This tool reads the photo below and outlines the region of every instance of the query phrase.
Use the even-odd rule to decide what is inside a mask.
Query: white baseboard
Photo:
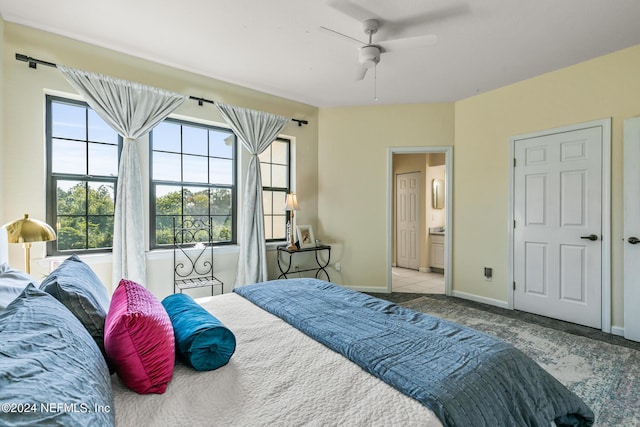
[[[624,338],[624,327],[614,326],[612,326],[611,329],[611,333],[612,335],[623,336]]]
[[[452,296],[477,302],[499,307],[501,308],[510,309],[508,302],[503,301],[471,294],[464,292],[452,290]]]
[[[348,286],[342,285],[345,287],[352,290],[365,293],[388,293],[387,288],[385,287],[364,287],[352,286]]]

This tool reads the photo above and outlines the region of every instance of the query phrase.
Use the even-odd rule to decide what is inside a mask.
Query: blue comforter
[[[549,426],[553,420],[559,425],[590,426],[594,420],[593,412],[575,395],[528,357],[507,343],[472,329],[415,311],[317,279],[297,279],[272,281],[236,288],[234,291],[267,311],[281,318],[311,337],[351,360],[365,370],[425,405],[434,412],[445,426]]]

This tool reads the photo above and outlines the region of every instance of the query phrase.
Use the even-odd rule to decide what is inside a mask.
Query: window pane
[[[118,176],[118,145],[110,145],[89,143],[89,175],[98,176]]]
[[[209,130],[209,140],[210,150],[209,155],[213,157],[219,157],[223,158],[232,159],[233,157],[233,144],[235,140],[233,133],[220,131],[216,130]]]
[[[62,138],[86,140],[86,107],[53,102],[51,103],[52,131],[53,138]]]
[[[57,183],[57,215],[84,215],[86,211],[86,191],[85,187],[86,183],[83,181],[65,181],[59,180]]]
[[[60,215],[59,214],[57,224],[57,246],[60,251],[79,249],[85,249],[86,243],[86,222],[84,217],[72,217]]]
[[[269,191],[263,191],[263,205],[264,213],[265,215],[269,215],[273,213],[273,192]]]
[[[117,183],[119,149],[121,138],[87,104],[79,101],[59,101],[47,95],[47,117],[51,120],[46,124],[51,133],[47,134],[48,168],[51,172],[47,179],[47,187],[52,189],[48,194],[47,215],[53,217],[58,229],[58,239],[52,246],[53,252],[46,255],[57,255],[65,251],[84,252],[90,249],[111,249],[113,237],[113,219],[115,203],[115,190]]]
[[[156,211],[157,215],[181,215],[182,211],[182,186],[168,186],[156,185]]]
[[[94,110],[90,109],[88,111],[88,139],[91,141],[108,143],[116,145],[118,144],[118,133],[110,127]]]
[[[156,244],[160,245],[169,244],[173,244],[173,216],[158,216],[156,219]]]
[[[110,248],[113,242],[113,231],[114,217],[106,215],[104,216],[88,216],[88,235],[89,249]]]
[[[273,235],[272,239],[286,239],[286,217],[284,216],[277,215],[272,217],[273,219]]]
[[[286,203],[286,192],[285,192],[275,191],[277,192],[273,192],[273,202],[274,206],[273,210],[273,214],[286,215],[285,207]]]
[[[184,215],[209,215],[209,188],[193,187],[189,188],[184,188],[183,193],[183,203]]]
[[[265,223],[270,224],[270,236],[266,240],[285,240],[287,236],[286,224],[288,215],[285,209],[285,200],[288,190],[290,169],[289,168],[289,150],[290,142],[287,140],[276,140],[259,157],[261,161],[261,173],[263,189],[263,197],[265,208]],[[265,187],[269,187],[269,191],[265,191]]]
[[[88,195],[89,199],[88,208],[88,214],[93,215],[108,215],[113,216],[115,203],[114,192],[114,185],[111,183],[93,182],[89,182],[88,189]]]
[[[288,169],[286,166],[276,165],[272,165],[272,187],[283,188],[287,188],[287,177]]]
[[[184,155],[183,158],[183,179],[185,182],[189,182],[208,183],[208,170],[207,157],[198,156]]]
[[[153,155],[153,180],[176,181],[181,181],[181,156],[178,154],[173,154],[154,152]]]
[[[207,155],[207,129],[189,126],[183,126],[183,137],[182,135],[183,144],[182,149],[183,153],[194,154]]]
[[[58,173],[87,175],[86,166],[86,142],[69,141],[54,139],[52,142],[52,173]]]
[[[271,163],[271,149],[269,146],[268,148],[258,155],[259,161],[262,163]]]
[[[233,184],[233,160],[217,159],[212,158],[210,161],[210,176],[209,183],[214,184],[229,185]]]
[[[152,141],[154,150],[163,151],[168,151],[177,153],[181,153],[181,127],[179,124],[165,121],[157,125],[152,131]]]
[[[268,163],[262,163],[261,166],[261,176],[262,186],[265,187],[272,187],[271,174],[271,165]]]
[[[218,242],[222,242],[231,241],[232,237],[232,231],[231,216],[213,216],[212,219],[212,228],[213,240]]]
[[[271,216],[265,216],[264,220],[265,222],[265,240],[269,240],[273,239],[273,234],[272,230],[273,224],[273,220]]]
[[[161,245],[173,243],[173,236],[169,236],[167,227],[172,230],[171,215],[175,215],[180,222],[197,219],[208,221],[211,214],[215,216],[213,233],[217,236],[212,240],[226,242],[232,240],[233,228],[232,216],[234,211],[233,187],[235,183],[235,165],[234,152],[235,136],[232,131],[216,129],[205,125],[169,120],[162,125],[171,124],[181,131],[173,133],[173,137],[182,142],[172,147],[172,153],[161,153],[163,143],[165,151],[170,143],[156,137],[169,128],[161,127],[155,132],[152,140],[153,166],[152,180],[176,183],[173,185],[161,185],[154,183],[156,194],[156,216],[155,221],[156,235],[155,244]],[[172,194],[171,187],[183,189],[179,194]],[[178,201],[174,200],[175,196],[179,196]]]
[[[229,189],[211,189],[210,203],[211,207],[211,215],[226,215],[230,216],[232,213],[233,200],[232,199],[232,191]]]
[[[270,147],[272,151],[272,157],[271,162],[276,163],[282,165],[288,165],[288,145],[290,144],[280,141],[274,141]]]

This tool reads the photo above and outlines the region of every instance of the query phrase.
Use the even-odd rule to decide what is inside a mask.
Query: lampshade
[[[39,242],[56,240],[57,237],[54,229],[44,222],[29,218],[28,214],[24,214],[24,218],[16,220],[3,226],[7,231],[9,243],[23,243],[25,255],[25,272],[30,274],[30,250],[32,242]]]
[[[3,227],[7,230],[9,243],[25,243],[57,240],[56,234],[52,227],[41,221],[29,218],[28,214],[24,214],[24,218],[19,219],[4,225]]]
[[[296,195],[292,192],[286,195],[285,207],[285,211],[288,211],[299,210],[297,199]]]

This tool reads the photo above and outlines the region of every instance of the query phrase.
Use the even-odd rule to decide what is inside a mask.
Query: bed
[[[60,362],[56,358],[69,358],[69,350],[53,353],[48,349],[34,358],[41,365],[62,367],[64,375],[44,369],[46,387],[63,380],[81,388],[75,393],[77,406],[71,406],[72,394],[55,397],[37,397],[37,382],[23,387],[25,383],[0,373],[0,402],[63,402],[68,406],[46,407],[51,425],[86,425],[88,416],[104,416],[92,424],[126,426],[194,426],[339,425],[360,426],[390,425],[417,426],[464,425],[592,425],[594,415],[584,403],[531,360],[509,345],[473,330],[326,282],[314,279],[272,281],[238,288],[235,292],[197,300],[198,304],[233,332],[237,346],[233,355],[224,366],[208,372],[196,371],[180,360],[173,365],[171,379],[161,393],[139,394],[129,388],[117,374],[109,374],[98,347],[90,344],[90,337],[74,345],[76,349],[92,347],[86,359]],[[15,364],[17,356],[10,357],[12,339],[22,350],[25,339],[6,313],[0,315],[0,369]],[[33,416],[22,407],[23,414],[12,412],[4,420],[9,425],[21,425]],[[29,286],[22,292],[53,306],[47,294]],[[44,310],[40,306],[23,316],[35,317]],[[37,328],[54,327],[42,319]],[[75,368],[80,369],[76,376],[66,372]],[[56,311],[56,318],[61,319],[67,314]],[[74,330],[62,336],[82,335]]]

